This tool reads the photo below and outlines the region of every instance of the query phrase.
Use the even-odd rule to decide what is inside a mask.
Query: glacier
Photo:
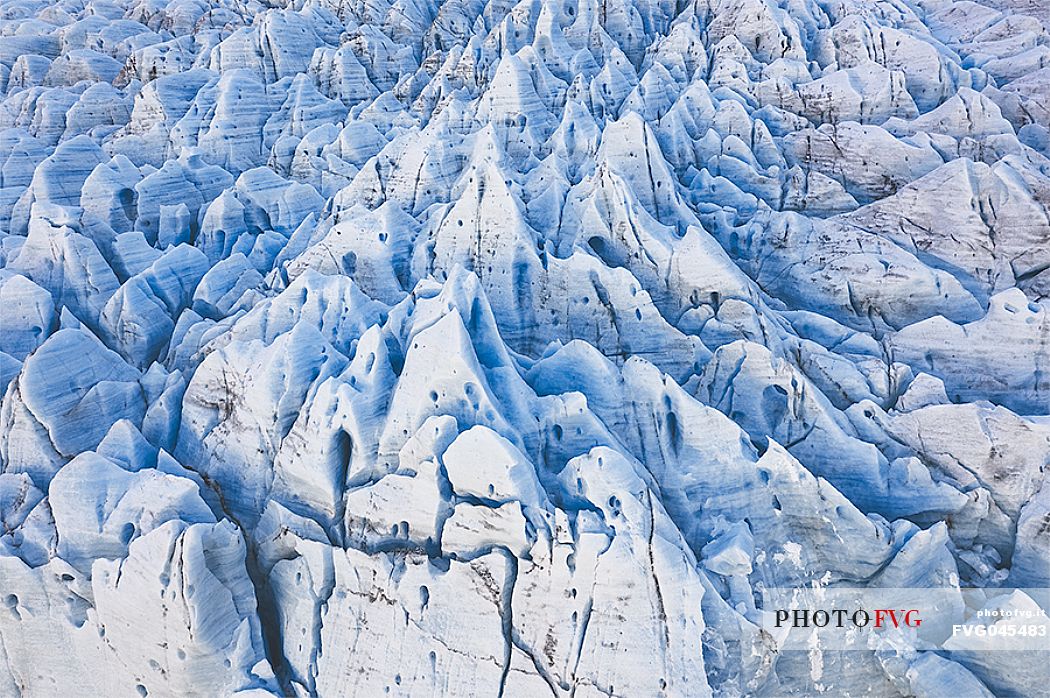
[[[1050,3],[1033,0],[9,0],[0,14],[0,696],[883,696],[952,697],[1047,695],[1047,653],[983,651],[949,644],[936,651],[886,639],[862,651],[786,651],[762,624],[761,591],[772,588],[1048,589],[1050,572]],[[1019,590],[996,609],[1037,609]]]

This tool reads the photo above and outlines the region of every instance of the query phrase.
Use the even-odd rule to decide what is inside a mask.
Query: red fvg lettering
[[[874,613],[875,619],[875,627],[880,629],[884,627],[887,617],[894,628],[898,628],[903,624],[910,627],[919,627],[923,621],[918,617],[919,613],[917,609],[902,609],[898,610],[890,609],[875,609]],[[898,618],[898,611],[900,615]]]

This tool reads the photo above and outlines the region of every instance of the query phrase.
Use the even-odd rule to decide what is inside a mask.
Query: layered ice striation
[[[369,0],[12,0],[0,9],[0,695],[248,695],[707,696],[769,695],[1032,696],[1046,689],[1048,663],[886,645],[848,654],[782,652],[760,623],[762,588],[833,585],[911,587],[1050,587],[1050,13],[1040,0]]]

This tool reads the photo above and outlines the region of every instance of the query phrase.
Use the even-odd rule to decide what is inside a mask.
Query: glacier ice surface
[[[949,643],[938,653],[886,642],[862,652],[783,652],[761,623],[760,591],[773,587],[1050,587],[1050,7],[1041,0],[371,0],[11,0],[0,11],[0,696],[227,695],[729,696],[750,695],[1035,696],[1050,683],[1046,659]],[[1019,590],[987,610],[1033,609]]]

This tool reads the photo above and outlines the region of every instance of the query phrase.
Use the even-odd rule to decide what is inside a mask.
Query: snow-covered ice
[[[1025,0],[9,0],[0,14],[0,695],[715,696],[769,695],[1034,696],[1050,685],[1050,661],[950,640],[938,653],[887,642],[864,651],[785,651],[763,626],[762,590],[775,587],[1050,588],[1050,3]],[[994,609],[1036,610],[1034,599],[1017,590]]]

